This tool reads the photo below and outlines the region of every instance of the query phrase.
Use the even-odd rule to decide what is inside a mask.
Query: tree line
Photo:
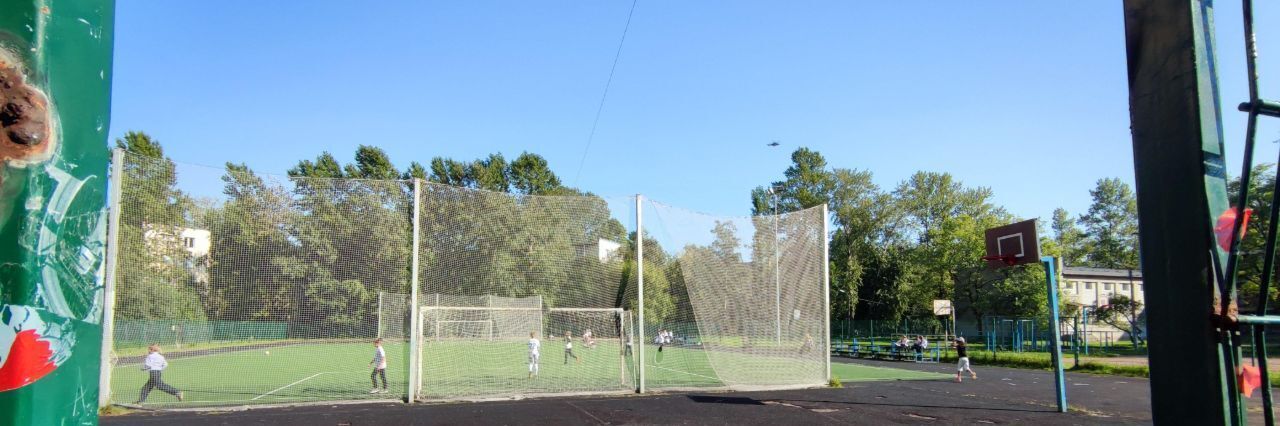
[[[755,188],[750,195],[754,215],[768,215],[829,203],[833,228],[830,238],[831,308],[833,319],[870,319],[896,321],[906,318],[932,318],[932,299],[953,300],[956,306],[974,318],[989,316],[1036,316],[1045,312],[1047,296],[1043,290],[1044,271],[1037,265],[991,271],[980,258],[985,254],[985,229],[1022,220],[994,202],[991,188],[968,186],[947,172],[919,171],[888,189],[874,183],[872,171],[830,166],[818,151],[800,147],[791,154],[791,163],[779,180]],[[1122,269],[1137,268],[1136,202],[1129,186],[1117,178],[1103,178],[1090,193],[1093,201],[1088,211],[1075,217],[1059,207],[1051,220],[1052,233],[1040,229],[1042,253],[1062,257],[1066,265]]]

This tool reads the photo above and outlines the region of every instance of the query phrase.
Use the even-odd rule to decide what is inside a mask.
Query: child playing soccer
[[[369,393],[371,394],[382,393],[387,393],[388,389],[386,375],[387,361],[385,352],[382,346],[382,338],[374,339],[375,350],[373,360],[368,364],[374,368],[370,376],[373,388]],[[382,387],[380,391],[377,385],[378,383],[377,379],[380,375],[382,382]]]
[[[530,338],[527,343],[529,352],[528,359],[529,378],[536,377],[539,371],[540,351],[540,341],[536,337],[536,332],[530,332]]]
[[[967,356],[967,349],[965,341],[963,337],[956,337],[955,347],[957,352],[958,360],[956,378],[956,382],[961,382],[962,380],[961,374],[967,370],[970,374],[972,379],[976,379],[976,374],[970,367],[970,362]]]
[[[580,363],[580,358],[575,354],[573,352],[572,333],[566,330],[564,339],[565,343],[565,357],[564,364],[567,365],[570,357],[574,359],[576,363]]]
[[[148,347],[149,353],[145,359],[141,369],[149,372],[149,378],[141,390],[140,397],[136,404],[142,404],[147,399],[148,395],[153,388],[157,388],[164,392],[168,393],[177,397],[178,401],[183,401],[184,393],[165,383],[162,379],[162,372],[167,366],[167,362],[164,356],[160,354],[160,346],[157,344],[153,344]]]
[[[595,341],[594,340],[593,335],[590,329],[586,329],[582,334],[582,338],[585,346],[590,349],[594,349],[595,345]]]

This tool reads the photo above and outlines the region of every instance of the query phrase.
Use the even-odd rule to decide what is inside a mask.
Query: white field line
[[[674,372],[690,375],[696,376],[709,379],[718,381],[722,382],[724,381],[718,378],[679,370],[677,370],[660,366],[653,364],[649,364],[650,367],[658,368]]]
[[[335,372],[321,372],[281,387],[268,392],[253,398],[249,401],[257,400],[261,398],[265,397],[277,392],[319,376],[323,374],[332,373],[337,373]]]

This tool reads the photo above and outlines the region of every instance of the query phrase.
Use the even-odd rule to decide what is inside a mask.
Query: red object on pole
[[[1218,218],[1214,231],[1219,246],[1225,251],[1231,251],[1232,237],[1231,232],[1237,217],[1237,207],[1232,207],[1223,212]],[[1243,240],[1248,227],[1249,220],[1253,210],[1245,207],[1239,238]]]
[[[1238,373],[1238,381],[1240,384],[1240,393],[1247,398],[1250,397],[1255,389],[1261,386],[1261,373],[1257,366],[1242,365]]]

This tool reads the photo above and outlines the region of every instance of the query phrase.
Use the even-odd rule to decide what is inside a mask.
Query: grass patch
[[[838,377],[833,377],[829,382],[828,386],[832,388],[841,388],[843,387],[842,383]]]
[[[1053,367],[1052,359],[1049,353],[1043,352],[1002,352],[972,351],[969,357],[972,362],[978,365],[982,365],[1041,370],[1052,371]],[[1131,377],[1149,377],[1149,367],[1142,365],[1122,366],[1093,361],[1084,361],[1073,367],[1074,362],[1070,359],[1068,354],[1064,354],[1064,371]],[[945,354],[942,358],[943,362],[955,362],[957,358],[954,354]]]

